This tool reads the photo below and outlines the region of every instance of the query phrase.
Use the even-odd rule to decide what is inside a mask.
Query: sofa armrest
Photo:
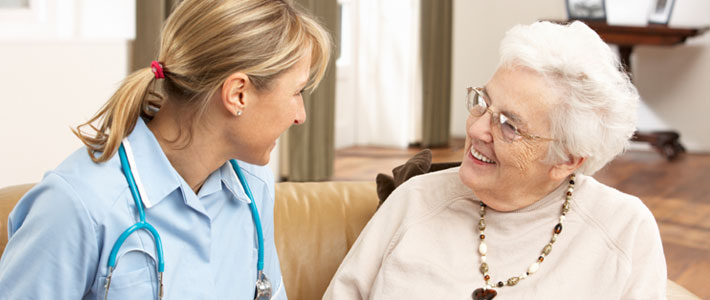
[[[301,183],[284,182],[276,184],[275,206],[274,210],[275,242],[280,259],[283,279],[290,299],[321,299],[331,279],[350,248],[375,211],[378,204],[375,182],[323,182]]]
[[[10,186],[0,189],[0,257],[1,257],[7,243],[8,237],[8,218],[9,214],[21,197],[36,184],[25,184],[23,185]]]

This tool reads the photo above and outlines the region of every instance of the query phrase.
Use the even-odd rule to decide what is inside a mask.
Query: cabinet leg
[[[637,131],[632,138],[632,141],[647,142],[658,152],[670,161],[678,157],[681,153],[685,152],[685,148],[682,145],[679,140],[680,135],[674,131],[665,131],[643,132]]]

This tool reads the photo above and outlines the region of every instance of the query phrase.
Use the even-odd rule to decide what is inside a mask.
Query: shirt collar
[[[131,155],[124,145],[130,158],[132,153],[134,164],[131,165],[132,172],[141,193],[142,200],[145,207],[149,208],[157,204],[176,189],[181,186],[180,176],[170,163],[154,135],[148,128],[142,118],[138,118],[132,133],[125,139],[129,142]]]
[[[127,138],[128,142],[127,155],[130,150],[133,157],[131,168],[140,191],[144,207],[149,208],[157,204],[178,188],[190,189],[182,178],[169,161],[157,140],[142,118],[138,118],[135,128]],[[196,197],[190,197],[186,191],[181,191],[184,198],[185,203],[191,206],[197,206],[198,199],[216,192],[222,189],[222,182],[233,195],[235,199],[246,203],[250,202],[230,163],[227,162],[216,171],[209,175]]]
[[[248,204],[251,202],[246,193],[233,168],[229,162],[227,162],[220,168],[219,172],[221,175],[221,179],[224,184],[227,188],[234,196],[238,200]],[[242,164],[244,164],[240,162],[240,169]]]

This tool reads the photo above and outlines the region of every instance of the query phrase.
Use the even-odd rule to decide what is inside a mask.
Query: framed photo
[[[672,11],[675,0],[651,0],[651,7],[649,11],[648,22],[654,24],[660,24],[667,25],[669,21]]]
[[[30,6],[29,0],[0,0],[0,9],[28,9]]]
[[[0,0],[0,28],[4,28],[0,33],[0,38],[5,37],[15,37],[26,32],[33,32],[39,28],[43,23],[47,23],[47,0]]]
[[[594,20],[605,21],[606,19],[605,0],[566,0],[566,5],[568,17],[569,20]]]

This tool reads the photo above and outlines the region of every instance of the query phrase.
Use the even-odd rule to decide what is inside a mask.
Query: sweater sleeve
[[[640,221],[637,226],[633,244],[630,252],[631,258],[631,273],[625,285],[624,292],[622,299],[666,299],[667,273],[664,253],[658,226],[651,212],[645,206]]]
[[[98,258],[98,248],[95,227],[83,204],[69,184],[56,174],[49,173],[40,184],[27,193],[19,202],[9,216],[8,227],[9,239],[0,264],[0,299],[81,299],[94,281]]]
[[[406,204],[414,199],[406,199],[408,195],[413,195],[407,192],[407,188],[398,188],[392,193],[369,221],[344,259],[330,283],[323,297],[324,300],[335,299],[339,300],[362,299],[369,299],[372,287],[379,273],[383,262],[396,244],[399,231],[403,223],[407,208]]]

